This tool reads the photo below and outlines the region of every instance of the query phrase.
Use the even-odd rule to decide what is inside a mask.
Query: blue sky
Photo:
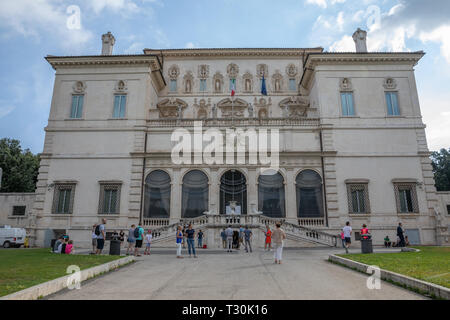
[[[23,146],[37,153],[42,151],[44,138],[44,128],[47,124],[55,73],[43,58],[47,55],[86,55],[99,54],[101,50],[101,34],[111,30],[116,39],[115,54],[140,53],[145,48],[226,47],[322,47],[327,51],[355,51],[351,35],[358,26],[368,31],[368,46],[370,51],[413,51],[422,50],[427,53],[416,68],[416,77],[423,118],[426,125],[429,149],[450,148],[450,0],[433,0],[432,7],[429,0],[283,0],[276,1],[254,0],[36,0],[21,0],[7,1],[1,0],[0,8],[0,137],[9,137],[21,140]],[[72,8],[79,9],[80,24],[76,24],[78,15]]]

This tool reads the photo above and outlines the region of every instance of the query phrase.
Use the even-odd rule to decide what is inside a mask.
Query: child
[[[152,231],[150,230],[148,230],[148,232],[146,236],[146,247],[144,253],[144,255],[150,255],[150,250],[152,238]]]
[[[272,231],[271,231],[269,226],[266,227],[265,238],[265,250],[271,251],[271,245]]]
[[[71,254],[73,251],[73,240],[69,240],[68,243],[65,248],[65,253],[67,254]]]

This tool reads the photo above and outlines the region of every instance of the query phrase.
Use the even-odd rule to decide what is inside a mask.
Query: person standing
[[[244,230],[246,230],[242,227],[244,226],[240,226],[239,233],[239,241],[238,248],[239,250],[241,245],[242,247],[244,244]]]
[[[94,224],[92,228],[92,250],[91,254],[95,254],[96,253],[97,241],[97,236],[95,232],[97,225],[98,224]]]
[[[340,236],[342,244],[342,246],[345,250],[345,240],[344,233],[345,232],[341,231]]]
[[[188,248],[189,257],[191,257],[191,252],[194,256],[194,258],[197,258],[195,248],[195,229],[192,228],[192,224],[189,224],[189,225],[186,231],[186,235]],[[192,250],[192,252],[190,251]]]
[[[199,230],[198,234],[197,235],[198,244],[198,248],[202,248],[203,244],[203,234],[202,230]]]
[[[59,236],[57,240],[54,245],[53,250],[54,253],[60,253],[60,251],[57,251],[61,248],[59,246],[61,245],[64,240],[63,236]]]
[[[121,230],[119,234],[119,239],[121,242],[121,248],[124,241],[125,234],[123,230]]]
[[[177,254],[177,258],[183,258],[183,256],[181,254],[182,246],[183,236],[182,227],[180,226],[177,227],[176,238]]]
[[[139,257],[140,256],[139,251],[142,246],[144,235],[144,229],[142,228],[140,222],[134,231],[134,236],[136,240],[135,245],[135,250],[134,255]]]
[[[229,225],[229,227],[225,230],[225,234],[227,243],[227,252],[232,252],[233,242],[233,233],[234,233],[231,227],[233,226]]]
[[[97,236],[97,250],[96,254],[99,255],[100,255],[104,247],[104,245],[106,237],[105,224],[106,226],[107,221],[104,217],[102,220],[102,223],[98,226],[97,225],[95,233]],[[98,227],[98,232],[97,233],[97,229]]]
[[[281,229],[281,225],[282,224],[278,223],[276,225],[276,229],[274,230],[272,234],[272,238],[274,243],[274,251],[275,249],[274,256],[274,263],[277,264],[281,264],[282,258],[283,242],[286,238],[286,235],[283,229]]]
[[[130,229],[129,230],[127,240],[128,245],[126,255],[128,255],[133,251],[133,247],[135,244],[136,239],[134,238],[134,234],[135,226],[136,225],[132,224]]]
[[[348,250],[351,244],[351,239],[352,229],[349,221],[347,221],[345,226],[342,231],[343,231],[344,235],[345,243],[345,248],[347,254],[348,252]]]
[[[223,229],[220,235],[222,240],[223,248],[224,249],[226,248],[227,244],[227,237],[225,231],[225,229]]]
[[[266,250],[270,251],[271,249],[272,236],[272,232],[269,226],[269,225],[266,226],[266,230],[265,232],[263,231],[265,235],[265,250]]]
[[[247,227],[249,226],[245,226],[244,235],[245,245],[245,249],[248,254],[249,250],[251,254],[252,251],[251,242],[252,235],[252,231]]]
[[[145,237],[146,243],[146,247],[144,253],[144,255],[150,255],[150,250],[152,239],[152,232],[149,228],[147,235]]]
[[[398,245],[400,247],[405,247],[405,243],[404,232],[402,227],[402,223],[400,221],[399,224],[397,228],[397,237],[399,238]]]
[[[183,232],[183,239],[182,244],[183,248],[186,248],[186,232],[187,228],[186,225],[183,225],[182,234]]]

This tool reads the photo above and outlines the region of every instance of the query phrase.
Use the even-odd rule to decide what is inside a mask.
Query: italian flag
[[[231,96],[234,96],[236,92],[236,81],[235,79],[231,79]]]

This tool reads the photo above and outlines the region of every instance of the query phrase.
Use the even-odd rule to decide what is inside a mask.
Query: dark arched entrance
[[[226,208],[230,206],[230,202],[235,201],[236,203],[236,207],[238,207],[234,210],[238,213],[240,209],[240,214],[247,214],[247,189],[246,178],[240,171],[236,170],[229,170],[224,173],[221,178],[220,191],[220,214],[226,214],[228,209]]]

